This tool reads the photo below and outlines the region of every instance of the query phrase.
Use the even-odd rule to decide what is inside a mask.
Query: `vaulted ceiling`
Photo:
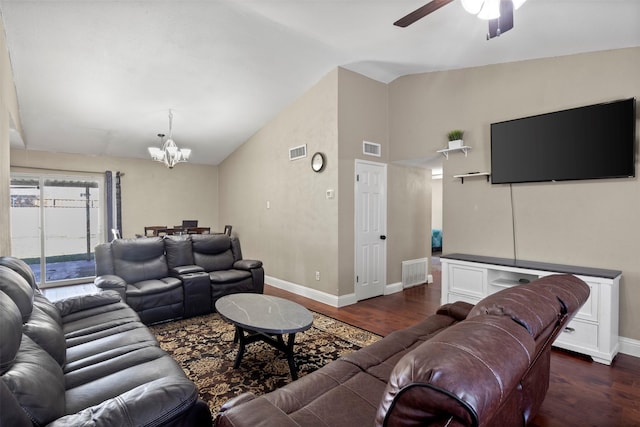
[[[211,0],[0,0],[0,9],[5,28],[24,133],[15,145],[30,149],[115,156],[148,158],[147,146],[159,144],[158,133],[168,133],[168,110],[173,110],[173,136],[179,146],[193,149],[193,162],[217,165],[268,121],[332,69],[341,66],[382,82],[390,82],[402,75],[601,50],[640,46],[640,0],[528,0],[515,14],[515,29],[493,40],[486,41],[487,23],[467,13],[457,0],[406,28],[395,27],[392,23],[429,0]]]

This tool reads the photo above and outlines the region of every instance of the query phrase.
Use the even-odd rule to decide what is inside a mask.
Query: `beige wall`
[[[122,237],[131,237],[144,233],[144,225],[161,225],[172,226],[180,224],[183,219],[199,219],[199,225],[210,226],[214,229],[221,231],[218,215],[217,201],[218,197],[218,167],[190,164],[181,164],[170,170],[163,165],[151,160],[55,153],[40,151],[13,149],[11,153],[11,170],[16,172],[34,170],[40,173],[66,171],[92,172],[102,174],[108,170],[124,174],[121,179],[122,191]]]
[[[340,256],[338,260],[339,270],[340,296],[354,292],[355,274],[355,159],[361,159],[375,162],[386,163],[388,156],[388,144],[387,111],[388,101],[386,85],[380,83],[348,70],[339,68],[338,95],[339,120],[338,124],[339,150],[339,242]],[[363,140],[381,145],[381,158],[363,155]]]
[[[263,260],[266,275],[334,295],[338,294],[338,185],[338,103],[337,94],[338,70],[333,70],[291,105],[280,113],[220,165],[220,220],[232,224],[240,237],[244,257]],[[311,155],[316,152],[323,152],[327,159],[326,169],[320,173],[313,172],[310,166]],[[306,143],[308,156],[303,159],[289,161],[288,156],[289,149]],[[326,189],[335,189],[335,199],[325,199]],[[315,281],[315,271],[320,271],[320,281]]]
[[[432,219],[431,225],[432,229],[442,229],[443,219],[442,211],[443,209],[443,190],[442,179],[432,179],[431,184],[432,203],[432,207],[431,211]]]
[[[390,164],[388,168],[388,215],[390,227],[387,242],[388,261],[387,266],[387,277],[389,283],[401,282],[402,276],[401,266],[402,261],[430,257],[431,251],[431,170]]]
[[[447,236],[443,241],[445,252],[457,252],[524,259],[623,270],[620,293],[620,335],[640,340],[640,264],[638,258],[640,251],[640,183],[638,178],[606,180],[512,185],[515,225],[515,251],[509,185],[491,185],[483,179],[467,180],[462,184],[451,175],[472,171],[490,171],[490,123],[499,121],[604,101],[632,97],[640,98],[640,47],[602,52],[408,76],[398,79],[390,85],[390,135],[394,142],[390,160],[427,156],[445,145],[447,131],[456,128],[465,129],[465,143],[473,147],[468,156],[453,153],[444,164],[443,189],[444,193],[443,226]]]
[[[17,99],[8,49],[6,43],[4,27],[0,18],[0,200],[4,201],[8,201],[10,196],[9,192],[10,184],[10,133],[11,123],[17,132],[22,133],[22,130]],[[10,233],[5,231],[10,229],[10,204],[3,201],[0,205],[0,230],[4,230],[0,235],[0,255],[9,255],[11,252],[11,244]]]
[[[332,295],[341,296],[354,294],[354,179],[356,158],[386,163],[388,158],[388,86],[341,68],[332,71],[300,98],[276,117],[220,165],[220,221],[233,223],[241,238],[244,254],[264,261],[266,275]],[[430,224],[430,209],[415,203],[408,209],[388,209],[389,248],[387,258],[387,283],[401,282],[400,268],[402,260],[429,256],[428,239]],[[388,205],[401,206],[413,198],[419,190],[424,191],[421,201],[430,205],[429,179],[423,179],[423,172],[397,166],[388,170],[389,184],[394,186],[393,195],[389,191]],[[310,156],[317,151],[325,152],[328,166],[321,174],[310,170]],[[378,158],[361,154],[363,140],[382,144],[382,156]],[[288,149],[306,143],[309,156],[305,160],[288,161]],[[413,232],[413,223],[424,229],[423,237]],[[334,190],[335,199],[326,199],[326,190]],[[315,280],[315,271],[320,271],[320,281]]]

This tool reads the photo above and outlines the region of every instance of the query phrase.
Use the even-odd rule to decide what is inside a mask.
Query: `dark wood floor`
[[[614,426],[627,427],[640,426],[640,358],[619,354],[610,366],[592,362],[590,358],[572,354],[559,350],[553,350],[552,354],[550,387],[540,412],[529,426],[538,427],[583,426],[605,427]],[[311,310],[318,312],[384,336],[397,329],[406,327],[435,312],[439,305],[440,293],[440,276],[439,271],[433,270],[434,284],[422,285],[391,295],[369,299],[343,308],[336,308],[266,285],[265,293],[283,297],[299,302]]]

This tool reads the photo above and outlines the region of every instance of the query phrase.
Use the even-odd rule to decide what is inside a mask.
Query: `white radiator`
[[[427,282],[428,262],[428,258],[421,258],[412,260],[402,261],[402,282],[403,288],[405,288],[425,283]]]

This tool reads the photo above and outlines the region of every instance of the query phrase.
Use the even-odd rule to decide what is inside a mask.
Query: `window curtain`
[[[115,178],[112,171],[105,171],[106,197],[106,202],[107,228],[108,232],[107,235],[112,240],[116,238],[114,230],[117,230],[121,236],[122,234],[122,220],[121,197],[121,177],[125,175],[119,171],[115,173]]]

